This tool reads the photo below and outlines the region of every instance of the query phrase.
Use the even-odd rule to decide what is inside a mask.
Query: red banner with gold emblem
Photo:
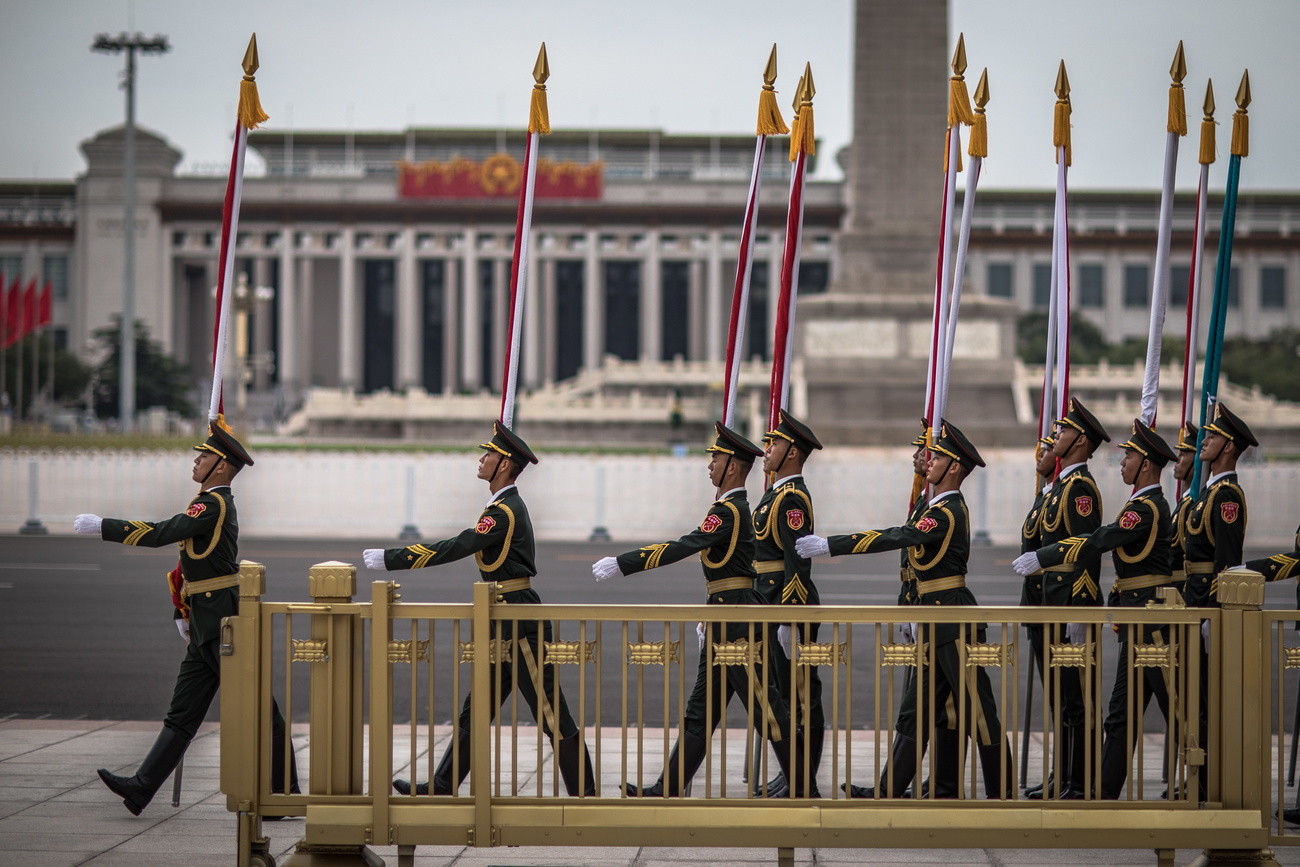
[[[523,165],[509,154],[495,154],[481,163],[458,157],[448,162],[398,163],[398,190],[401,198],[509,198],[518,196],[523,177]],[[555,162],[540,158],[537,165],[535,199],[579,198],[584,199],[600,199],[603,194],[603,164],[599,162],[584,165],[572,162]]]

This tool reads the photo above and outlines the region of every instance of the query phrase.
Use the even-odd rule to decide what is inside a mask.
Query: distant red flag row
[[[21,277],[16,277],[6,292],[4,275],[0,274],[0,346],[7,349],[38,329],[52,323],[52,284],[47,280],[43,289],[38,291],[36,278],[31,278],[25,291],[21,287]]]

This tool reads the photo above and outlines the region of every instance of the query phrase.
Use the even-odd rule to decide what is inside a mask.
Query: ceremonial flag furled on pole
[[[212,357],[213,377],[208,416],[210,423],[229,429],[224,418],[224,406],[222,389],[233,288],[235,248],[241,202],[247,132],[268,119],[261,105],[254,77],[259,65],[255,33],[250,39],[242,64],[245,73],[241,82],[233,149],[223,207],[218,269],[216,308]]]
[[[807,62],[797,95],[799,105],[791,132],[790,157],[793,164],[779,284],[779,293],[772,351],[773,364],[770,385],[768,416],[769,429],[775,428],[779,420],[779,409],[788,408],[789,374],[797,298],[797,291],[804,216],[804,191],[808,157],[816,154],[813,100],[816,91],[810,64]]]
[[[1140,408],[1140,418],[1148,427],[1155,428],[1158,408],[1161,345],[1169,292],[1169,262],[1175,177],[1180,138],[1187,134],[1186,109],[1182,82],[1187,72],[1183,46],[1180,40],[1170,71],[1172,81],[1168,94],[1167,130],[1161,201],[1158,220],[1157,243],[1149,325],[1148,342]]]
[[[1209,167],[1216,159],[1214,108],[1212,80],[1208,82],[1203,107],[1199,153],[1200,173],[1195,214],[1193,252],[1189,272],[1183,369],[1182,400],[1180,420],[1184,426],[1191,421],[1198,402],[1196,397],[1195,374],[1199,338],[1200,290],[1203,272],[1204,244],[1207,223],[1206,219]],[[1176,484],[1176,502],[1184,494],[1184,482],[1180,479]]]
[[[1248,153],[1249,130],[1247,109],[1251,101],[1249,78],[1247,70],[1243,75],[1235,98],[1238,110],[1234,113],[1229,162],[1219,243],[1211,317],[1206,340],[1206,356],[1202,387],[1199,441],[1205,437],[1205,425],[1212,416],[1219,381],[1222,351],[1231,283],[1231,261],[1241,161]],[[1193,479],[1192,491],[1198,490],[1203,478],[1203,462],[1198,461]]]
[[[763,73],[763,86],[760,93],[756,130],[756,143],[739,250],[728,332],[727,359],[724,383],[723,423],[734,428],[735,403],[738,387],[740,366],[744,356],[745,329],[748,316],[752,254],[756,227],[763,160],[767,137],[790,132],[777,107],[774,85],[777,75],[777,51],[774,43]]]
[[[1049,435],[1055,421],[1067,412],[1069,397],[1069,316],[1070,292],[1068,236],[1067,176],[1072,157],[1070,88],[1063,59],[1059,66],[1055,89],[1057,100],[1054,107],[1053,142],[1057,167],[1047,340],[1043,389],[1040,410],[1040,438]]]
[[[522,325],[527,278],[527,268],[537,165],[539,136],[551,133],[545,83],[550,75],[545,43],[542,43],[533,71],[535,82],[531,96],[523,175],[516,221],[511,272],[509,325],[506,362],[504,366],[500,420],[506,427],[513,427],[522,334]]]

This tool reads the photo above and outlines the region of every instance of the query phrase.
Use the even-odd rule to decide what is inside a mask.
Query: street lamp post
[[[123,150],[124,164],[123,178],[124,234],[124,276],[119,383],[119,422],[122,432],[131,432],[134,428],[135,404],[135,373],[134,288],[135,178],[135,53],[139,51],[149,54],[162,54],[170,49],[166,36],[156,35],[147,39],[139,32],[132,34],[124,32],[115,37],[100,33],[92,45],[92,51],[108,53],[126,52],[126,65],[123,84],[126,94],[126,115]]]

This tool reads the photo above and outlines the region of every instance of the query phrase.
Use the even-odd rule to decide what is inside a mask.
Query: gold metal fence
[[[368,845],[396,845],[404,865],[420,845],[671,846],[773,847],[786,862],[794,847],[1146,848],[1171,865],[1173,849],[1251,850],[1300,842],[1284,825],[1286,716],[1295,694],[1300,640],[1285,631],[1298,612],[1262,612],[1262,578],[1252,573],[1221,579],[1222,609],[1186,609],[1176,595],[1148,608],[1075,608],[1068,617],[1087,627],[1084,642],[1069,642],[1059,609],[986,607],[507,605],[491,583],[477,583],[471,604],[402,603],[396,582],[375,581],[369,602],[354,602],[355,567],[331,562],[310,569],[311,603],[263,603],[264,568],[244,563],[239,615],[222,623],[221,787],[239,820],[239,865],[271,864],[260,824],[264,816],[305,815],[305,836],[289,864],[376,863]],[[957,728],[959,781],[955,798],[941,797],[937,785],[901,798],[882,797],[881,785],[894,786],[890,749],[908,680],[937,668],[936,625],[955,625],[958,677],[952,702],[942,703],[942,678],[921,676],[915,780],[938,780],[934,733],[943,725]],[[684,728],[697,669],[739,674],[730,706],[710,678],[696,709],[721,718],[689,789],[666,797],[628,796],[620,784],[651,785]],[[1062,773],[1061,677],[1077,672],[1085,708],[1087,784],[1080,800],[1026,800],[1020,792],[1022,726],[1037,752],[1026,771],[1041,780]],[[796,763],[800,793],[816,782],[821,797],[762,797],[776,754],[763,741],[787,731],[802,755],[814,746],[811,672],[820,674],[825,721],[819,773]],[[290,721],[305,700],[309,718],[301,793],[272,792],[270,701],[276,695]],[[1115,800],[1103,798],[1102,758],[1112,679],[1122,673],[1130,684],[1123,744],[1128,780]],[[1023,628],[1043,628],[1047,710],[1026,708],[1033,669]],[[796,695],[781,720],[765,700],[771,680],[784,672]],[[569,766],[545,731],[561,739],[566,705],[582,748]],[[453,794],[418,794],[415,783],[434,780],[445,747]],[[1138,684],[1159,682],[1168,696],[1168,721],[1142,703]],[[978,672],[986,674],[999,719],[990,720],[976,699]],[[780,624],[816,640],[795,640],[790,658],[774,648]],[[916,617],[920,641],[904,643],[896,628]],[[840,789],[851,782],[876,788],[866,799]],[[411,795],[394,792],[394,774],[410,778]],[[538,724],[525,699],[536,692]],[[468,778],[459,786],[456,770],[468,764]],[[596,792],[582,785],[589,767]]]

